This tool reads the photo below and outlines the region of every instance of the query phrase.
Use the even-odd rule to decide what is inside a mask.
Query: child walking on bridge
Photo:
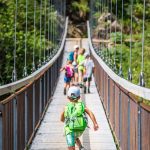
[[[66,139],[68,147],[68,150],[75,150],[75,145],[76,143],[79,148],[79,150],[84,150],[84,148],[81,143],[79,138],[83,133],[85,129],[87,126],[87,119],[85,115],[85,113],[88,114],[93,123],[93,127],[95,131],[99,128],[95,117],[93,113],[88,109],[80,99],[80,90],[78,87],[74,86],[73,86],[71,87],[70,87],[67,94],[69,101],[66,106],[64,110],[61,115],[61,121],[64,122],[65,120],[65,128],[64,126],[65,131]]]
[[[85,53],[85,59],[84,64],[85,70],[83,79],[84,85],[84,92],[85,94],[87,89],[88,89],[88,93],[90,93],[90,83],[92,79],[92,75],[94,72],[95,67],[94,64],[93,60],[90,58],[90,54],[88,53],[89,52]]]
[[[71,60],[67,60],[67,65],[61,68],[60,71],[61,71],[65,70],[64,83],[64,95],[66,95],[67,86],[69,88],[70,87],[70,83],[74,75],[74,69],[73,71],[72,61]]]

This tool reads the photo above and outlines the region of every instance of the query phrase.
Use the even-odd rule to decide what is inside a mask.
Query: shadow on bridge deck
[[[40,127],[34,139],[30,148],[32,150],[66,150],[67,148],[66,142],[65,140],[65,136],[63,136],[63,123],[60,122],[60,113],[62,112],[63,108],[67,102],[66,96],[63,95],[63,79],[64,73],[61,73],[59,79],[53,98],[53,99],[48,108],[44,118]],[[87,150],[115,150],[116,148],[114,141],[106,116],[95,85],[94,80],[93,80],[91,84],[91,93],[89,94],[83,94],[84,100],[86,104],[94,113],[96,117],[100,127],[98,131],[94,132],[92,128],[92,124],[90,120],[89,118],[89,125],[92,129],[86,129],[86,130],[81,138],[81,140],[83,144]],[[75,40],[69,39],[67,39],[66,42],[63,61],[63,65],[66,61],[66,57],[67,57],[68,50],[71,50],[74,44],[78,44],[83,47],[87,49],[88,49],[88,43],[87,39],[80,40],[80,39]]]

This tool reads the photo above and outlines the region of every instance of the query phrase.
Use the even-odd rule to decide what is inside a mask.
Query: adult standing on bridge
[[[74,82],[77,83],[78,81],[78,75],[77,62],[78,55],[79,47],[78,45],[74,45],[74,50],[70,52],[67,59],[73,62],[72,64],[74,68]]]

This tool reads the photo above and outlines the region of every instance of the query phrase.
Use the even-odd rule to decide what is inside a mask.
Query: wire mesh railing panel
[[[110,110],[109,115],[112,128],[114,129],[114,108],[115,110],[114,105],[114,83],[110,78],[110,86],[109,84],[110,90]]]
[[[39,79],[35,81],[35,92],[36,90],[35,99],[35,112],[34,110],[35,118],[35,126],[36,126],[40,117],[40,96],[41,98],[40,93],[40,79]]]
[[[34,103],[33,98],[33,84],[32,84],[27,88],[26,93],[26,101],[24,101],[28,104],[25,104],[25,107],[28,107],[24,109],[26,110],[25,114],[26,118],[25,119],[25,123],[27,126],[27,132],[26,130],[27,136],[27,140],[28,142],[32,134],[34,129],[33,126],[33,101]],[[23,105],[22,107],[24,107]]]
[[[121,115],[121,119],[122,117],[121,122],[122,126],[121,129],[122,127],[121,132],[121,148],[124,150],[128,148],[127,146],[128,144],[128,137],[127,139],[128,133],[128,123],[129,125],[128,118],[128,106],[127,108],[128,104],[128,96],[126,94],[122,93],[121,99],[122,101],[121,105],[122,109],[120,110],[122,110]]]
[[[144,104],[141,108],[141,149],[146,150],[150,149],[150,141],[149,143],[150,135],[150,107],[144,106]]]
[[[138,149],[138,137],[137,139],[138,135],[137,137],[138,131],[138,106],[136,102],[132,101],[132,99],[129,99],[128,102],[128,111],[130,111],[129,113],[130,113],[128,117],[130,118],[128,119],[130,123],[129,122],[128,137],[128,147],[131,149]],[[130,110],[129,109],[130,106]]]
[[[15,128],[14,124],[17,122],[14,120],[18,118],[14,118],[14,110],[13,105],[15,105],[15,102],[13,101],[11,101],[3,105],[3,110],[2,114],[3,120],[2,119],[3,126],[3,130],[2,139],[3,139],[8,139],[4,141],[2,140],[2,145],[3,145],[2,149],[9,150],[14,150],[12,149],[16,148],[16,143],[15,138],[16,140],[15,136],[16,136],[14,133],[14,129],[15,131],[14,126]]]
[[[17,138],[18,140],[17,149],[24,149],[25,145],[26,145],[25,136],[25,92],[20,93],[17,97],[17,107],[18,105],[17,113],[19,114],[18,117],[18,124],[17,122],[18,130]]]
[[[108,102],[108,79],[106,78],[108,78],[106,73],[104,71],[105,76],[104,74],[104,105],[106,110],[107,110]]]
[[[119,112],[120,114],[119,109],[119,92],[120,92],[118,87],[119,86],[115,85],[115,96],[114,100],[115,98],[114,104],[115,102],[115,113],[114,111],[115,119],[115,132],[118,139],[119,139]]]

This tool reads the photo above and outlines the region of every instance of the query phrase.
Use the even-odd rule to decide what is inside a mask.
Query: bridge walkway
[[[60,114],[62,111],[64,107],[67,102],[66,96],[63,95],[63,79],[64,75],[63,71],[60,75],[58,83],[54,94],[51,102],[48,108],[44,118],[31,145],[30,150],[67,150],[67,144],[66,146],[65,136],[63,136],[63,124],[60,120]],[[99,125],[99,130],[95,132],[92,128],[92,124],[89,118],[89,125],[91,128],[86,129],[86,130],[81,138],[80,138],[84,146],[87,150],[116,150],[116,146],[105,114],[102,104],[95,85],[94,80],[92,80],[91,87],[91,93],[89,94],[83,94],[82,92],[82,98],[83,96],[85,102],[89,109],[91,109],[95,115]],[[87,39],[80,40],[74,41],[76,40],[66,39],[65,51],[64,52],[63,64],[65,64],[67,55],[68,55],[68,50],[72,49],[73,44],[79,44],[79,45],[88,49],[88,43]]]

